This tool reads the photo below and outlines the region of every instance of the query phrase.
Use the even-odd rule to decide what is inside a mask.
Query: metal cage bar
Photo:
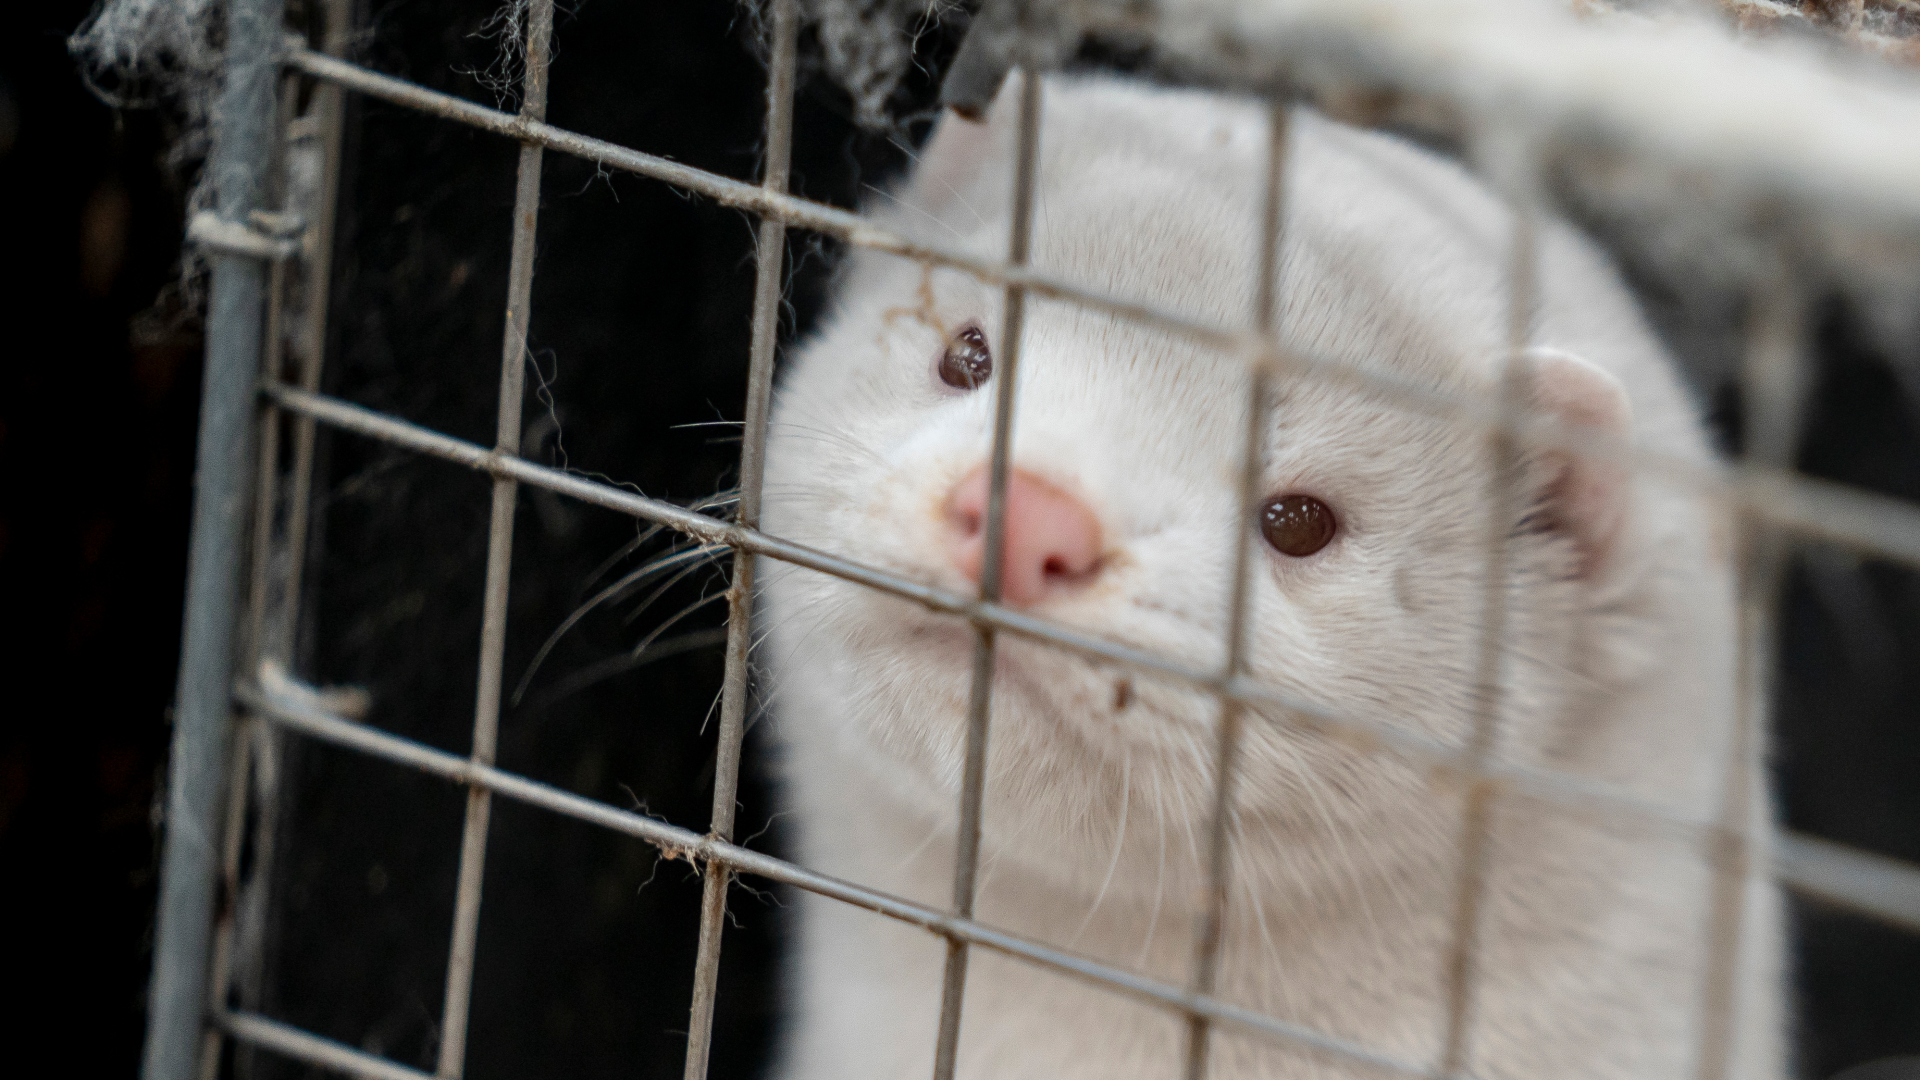
[[[953,880],[953,911],[958,918],[970,919],[974,910],[984,794],[997,628],[989,622],[975,621],[964,764],[957,820]],[[985,551],[978,595],[982,604],[997,604],[1001,597],[1004,554],[1006,490],[1009,482],[1013,419],[1016,403],[1026,291],[1018,282],[1008,282],[1005,289],[999,356],[994,369],[995,395],[989,466],[989,495],[984,531]],[[1030,70],[1021,70],[1016,163],[1012,179],[1013,209],[1008,241],[1008,265],[1024,266],[1029,259],[1039,136],[1041,95],[1040,79]],[[969,952],[967,940],[952,936],[947,942],[933,1071],[934,1080],[952,1080],[955,1071]]]
[[[736,521],[747,529],[759,528],[769,404],[784,282],[785,222],[763,217],[759,226],[749,368]],[[748,672],[755,556],[743,548],[734,549],[721,706],[710,836],[731,842],[736,818],[739,773],[749,695]],[[684,1071],[685,1080],[703,1080],[707,1074],[730,866],[710,860],[705,866],[689,1036]],[[784,195],[789,179],[798,15],[795,0],[773,0],[763,190]]]
[[[231,987],[232,956],[239,917],[240,874],[255,756],[270,729],[256,717],[242,713],[235,724],[227,786],[219,889],[228,900],[217,910],[209,966],[208,1004],[215,1009],[225,1006]],[[275,512],[279,496],[278,467],[283,411],[266,401],[257,417],[258,435],[248,579],[246,632],[240,637],[240,671],[256,671],[266,647]],[[288,268],[286,258],[274,258],[269,262],[259,377],[262,381],[279,380],[284,356],[284,300]],[[285,139],[297,97],[297,73],[283,72],[280,77],[268,163],[266,203],[273,205],[284,197]],[[217,1080],[223,1033],[217,1026],[206,1026],[199,1055],[200,1080]]]
[[[785,194],[791,127],[794,0],[775,0],[766,170],[760,185],[742,183],[549,126],[543,121],[552,0],[533,0],[524,107],[514,117],[297,47],[282,59],[324,86],[348,89],[513,138],[522,143],[498,436],[492,451],[317,394],[304,367],[300,387],[269,381],[261,405],[290,413],[304,436],[294,482],[310,459],[313,424],[324,423],[490,473],[495,491],[473,749],[465,758],[412,743],[242,683],[238,700],[276,724],[468,785],[469,793],[439,1076],[460,1075],[490,795],[496,793],[626,833],[708,865],[687,1063],[688,1080],[705,1076],[727,877],[749,872],[924,927],[950,943],[935,1077],[953,1072],[968,947],[978,945],[1177,1011],[1189,1020],[1189,1075],[1203,1075],[1209,1026],[1222,1024],[1394,1073],[1439,1079],[1464,1074],[1489,800],[1533,797],[1566,812],[1672,833],[1699,844],[1716,867],[1708,981],[1703,991],[1701,1077],[1720,1080],[1730,1055],[1733,981],[1747,870],[1764,865],[1789,885],[1920,930],[1920,869],[1803,838],[1785,837],[1778,854],[1759,852],[1739,794],[1746,757],[1758,753],[1757,708],[1745,710],[1721,819],[1711,823],[1576,777],[1494,760],[1505,530],[1490,531],[1481,688],[1474,735],[1465,749],[1422,738],[1379,718],[1340,716],[1264,687],[1245,673],[1247,535],[1239,535],[1225,670],[1201,670],[1010,610],[996,600],[1022,307],[1027,294],[1062,299],[1253,357],[1240,534],[1248,534],[1259,469],[1259,421],[1267,381],[1275,372],[1334,379],[1486,434],[1494,451],[1494,521],[1510,486],[1502,477],[1523,445],[1563,448],[1675,480],[1738,511],[1749,534],[1816,536],[1920,567],[1920,507],[1794,475],[1784,454],[1756,452],[1729,476],[1524,416],[1524,349],[1532,286],[1532,206],[1519,207],[1511,279],[1512,346],[1498,402],[1459,401],[1381,373],[1293,349],[1272,321],[1277,257],[1264,263],[1252,329],[1215,325],[1057,279],[1026,265],[1038,120],[1038,80],[1024,79],[1014,227],[1005,263],[883,231],[851,214]],[[963,272],[1007,290],[995,418],[987,559],[980,597],[961,597],[761,533],[756,520],[786,225]],[[519,459],[520,396],[541,156],[549,148],[664,181],[759,215],[761,222],[739,520],[730,523]],[[1182,990],[983,926],[972,919],[994,644],[1001,631],[1215,694],[1222,710],[1207,912],[1197,939],[1195,988]],[[1450,955],[1447,1047],[1438,1065],[1418,1066],[1212,997],[1230,864],[1232,756],[1246,712],[1282,711],[1290,722],[1419,763],[1440,779],[1467,780],[1457,930]],[[952,913],[927,908],[743,849],[730,841],[747,692],[745,658],[753,558],[762,555],[824,572],[969,620],[978,631]],[[735,549],[728,659],[712,830],[703,837],[493,768],[515,491],[527,482]],[[248,363],[258,358],[264,246],[217,259],[188,610],[147,1066],[149,1077],[186,1078],[201,1021],[212,861],[209,823],[218,820],[220,780],[193,765],[225,756],[243,512],[235,503],[246,473]],[[239,0],[230,11],[229,129],[214,163],[225,222],[238,227],[253,201],[268,148],[256,113],[270,113],[279,10],[276,0]],[[215,1020],[232,1038],[356,1076],[424,1075],[215,1002]],[[1275,109],[1262,253],[1277,253],[1285,112]],[[1743,574],[1744,657],[1756,658],[1772,589]],[[1792,393],[1756,402],[1751,419],[1779,419]],[[1753,373],[1778,376],[1780,365],[1752,360]],[[1755,358],[1778,333],[1755,339]]]
[[[1468,1075],[1478,956],[1485,917],[1483,909],[1491,857],[1492,810],[1499,787],[1484,775],[1497,754],[1505,667],[1510,537],[1519,501],[1520,446],[1514,437],[1497,428],[1488,439],[1489,477],[1481,622],[1471,730],[1466,739],[1471,771],[1463,792],[1452,938],[1443,974],[1446,1000],[1440,1070],[1446,1076]],[[1525,353],[1533,334],[1537,296],[1538,243],[1531,157],[1522,153],[1520,161],[1504,161],[1512,187],[1507,275],[1507,350],[1498,372],[1499,409],[1510,418],[1524,415],[1528,407],[1529,368]]]
[[[239,627],[240,566],[246,544],[247,507],[253,458],[267,267],[260,257],[216,250],[207,320],[207,347],[199,425],[184,631],[169,768],[166,814],[148,1021],[142,1068],[146,1080],[190,1080],[202,1045],[202,1020],[207,1003],[211,941],[232,728],[231,682]],[[236,0],[227,7],[227,57],[222,102],[222,136],[208,165],[222,222],[241,229],[262,200],[274,137],[276,61],[282,15],[281,0]]]
[[[333,247],[339,194],[341,153],[344,123],[344,91],[340,86],[316,80],[309,112],[322,161],[320,189],[316,192],[308,234],[303,291],[305,308],[304,333],[296,343],[300,387],[317,392],[324,364],[332,280]],[[283,658],[291,661],[299,614],[305,562],[315,450],[316,424],[310,416],[294,417],[294,458],[290,471],[284,547],[288,555],[279,626],[268,631],[269,641],[287,653]],[[324,54],[337,58],[345,56],[350,36],[354,0],[323,0]]]
[[[1699,1080],[1731,1080],[1739,1057],[1739,977],[1747,921],[1752,915],[1749,894],[1756,853],[1765,849],[1754,833],[1767,812],[1765,795],[1752,785],[1763,759],[1780,581],[1787,552],[1786,540],[1746,514],[1736,518],[1738,648],[1733,729],[1720,783],[1719,819],[1707,849],[1712,877],[1704,926],[1707,957],[1699,1004],[1696,1073]],[[1744,456],[1764,466],[1790,467],[1799,442],[1805,367],[1806,303],[1782,259],[1753,297],[1742,372]]]
[[[219,1012],[213,1021],[224,1034],[243,1044],[270,1050],[285,1057],[343,1075],[373,1080],[431,1080],[432,1074],[413,1069],[266,1017],[244,1012]]]
[[[302,388],[318,390],[325,358],[344,123],[345,90],[315,80],[307,111],[289,122],[283,156],[290,159],[301,141],[310,139],[320,159],[318,187],[302,205],[287,204],[283,213],[306,219],[299,290],[302,309],[301,333],[288,341]],[[273,619],[257,623],[259,658],[278,662],[289,672],[295,671],[312,505],[312,490],[318,426],[310,416],[290,415],[292,456],[277,504],[284,506],[285,522],[269,559],[278,557],[281,568]],[[251,875],[236,899],[236,933],[248,921],[264,924],[271,901],[279,838],[283,732],[263,724],[254,727],[250,770],[258,812],[252,826]],[[323,48],[328,56],[345,56],[352,29],[354,0],[322,0]],[[236,953],[232,960],[249,959],[253,965],[237,991],[242,1004],[257,1004],[263,979],[261,957]],[[275,304],[285,304],[285,296],[274,296]]]
[[[317,83],[306,112],[298,115],[300,73],[289,69],[282,74],[269,162],[269,184],[279,235],[304,231],[300,293],[305,317],[301,334],[290,337],[286,324],[292,253],[273,258],[269,266],[261,377],[267,383],[282,379],[290,348],[301,386],[317,390],[324,346],[344,91],[333,84]],[[310,416],[288,415],[269,400],[260,411],[244,653],[241,669],[252,673],[266,660],[291,670],[298,615],[317,423]],[[277,808],[280,731],[255,715],[240,714],[229,774],[220,888],[227,899],[217,914],[210,963],[208,1003],[215,1011],[226,1007],[233,985],[243,922],[263,920],[274,860],[279,818]],[[311,205],[296,205],[286,176],[293,144],[304,138],[318,143],[320,186]],[[348,0],[325,0],[325,52],[343,56],[351,18]],[[216,1080],[221,1064],[223,1030],[214,1024],[205,1029],[198,1067],[202,1080]],[[279,468],[284,422],[292,420],[292,456],[283,478]],[[241,879],[242,853],[251,833],[251,874]],[[239,988],[245,998],[258,988],[249,985]],[[283,506],[286,520],[275,533]]]
[[[523,142],[518,157],[508,289],[503,336],[495,454],[517,456],[520,449],[528,330],[544,147]],[[490,813],[490,791],[477,786],[470,788],[463,830],[450,952],[446,974],[437,1077],[456,1080],[463,1072]],[[493,484],[471,756],[476,763],[491,764],[496,752],[510,586],[514,520],[518,484],[510,477],[495,476]],[[546,110],[554,0],[531,0],[528,17],[521,117],[534,121],[543,120]]]
[[[1252,613],[1251,579],[1252,541],[1264,479],[1263,455],[1270,384],[1273,376],[1278,324],[1277,296],[1283,224],[1290,112],[1284,100],[1269,103],[1268,147],[1260,215],[1252,325],[1265,344],[1249,363],[1246,420],[1239,489],[1231,523],[1233,541],[1222,676],[1228,682],[1246,675],[1248,626]],[[1205,901],[1195,933],[1192,987],[1196,995],[1213,995],[1217,987],[1220,950],[1225,933],[1229,897],[1234,810],[1233,791],[1246,705],[1222,693],[1219,698],[1214,800],[1208,838]],[[1189,1080],[1204,1080],[1208,1069],[1212,1020],[1198,1012],[1187,1015],[1185,1076]]]

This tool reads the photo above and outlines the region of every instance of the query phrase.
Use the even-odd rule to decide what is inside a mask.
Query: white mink
[[[1496,757],[1600,781],[1703,821],[1714,816],[1736,708],[1733,571],[1717,511],[1672,486],[1562,454],[1527,453],[1512,531]],[[1009,511],[1009,603],[1209,670],[1221,664],[1247,380],[1244,358],[1062,301],[1029,299],[1012,455],[1023,495]],[[1488,440],[1343,383],[1283,376],[1265,430],[1265,493],[1318,498],[1337,522],[1331,543],[1301,558],[1254,540],[1250,673],[1291,698],[1463,746],[1473,721],[1489,515]],[[1406,760],[1312,734],[1279,713],[1249,716],[1240,768],[1221,997],[1424,1067],[1440,1055],[1461,819],[1461,793]],[[1177,985],[1188,982],[1212,789],[1216,702],[1204,694],[1002,635],[994,686],[978,917],[984,922]],[[1486,1079],[1691,1077],[1705,970],[1710,876],[1699,843],[1506,794],[1496,802],[1469,1067]],[[966,594],[977,588],[977,502],[991,429],[993,387],[948,386],[939,361],[969,327],[999,356],[1002,294],[962,273],[864,251],[849,258],[832,312],[785,373],[772,418],[765,524],[772,533]],[[780,774],[803,865],[938,907],[949,904],[972,640],[966,624],[828,576],[766,563],[763,613]],[[1292,117],[1278,301],[1282,335],[1320,357],[1377,368],[1436,392],[1490,398],[1505,343],[1509,210],[1460,167],[1416,147],[1297,110]],[[1268,121],[1257,102],[1107,79],[1045,80],[1032,262],[1052,274],[1223,325],[1251,320]],[[777,1075],[839,1080],[930,1075],[944,944],[924,931],[805,895],[785,996],[791,1014]],[[1713,467],[1709,445],[1665,355],[1607,262],[1568,226],[1542,224],[1533,406],[1565,420],[1610,428],[1643,449]],[[961,1077],[1112,1080],[1178,1075],[1184,1023],[1169,1011],[975,948],[958,1051]],[[1001,256],[1010,213],[1017,77],[982,125],[945,117],[913,175],[871,215],[885,226]],[[1757,877],[1748,885],[1736,1075],[1768,1080],[1782,1073],[1778,898]],[[1364,1070],[1220,1027],[1212,1036],[1215,1077],[1348,1077]],[[1756,822],[1767,803],[1754,768]]]

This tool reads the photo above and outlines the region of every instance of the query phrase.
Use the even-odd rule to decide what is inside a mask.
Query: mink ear
[[[1006,187],[1014,137],[1018,122],[1020,86],[1025,74],[1016,69],[1006,77],[988,111],[971,119],[951,109],[943,111],[933,135],[922,151],[902,201],[923,212],[937,216],[966,204],[978,203],[972,189],[990,177]]]
[[[1582,554],[1581,574],[1589,577],[1605,565],[1626,522],[1632,474],[1628,462],[1555,448],[1540,452],[1548,515],[1554,528],[1570,536]],[[1526,354],[1530,367],[1529,390],[1534,414],[1564,426],[1573,435],[1595,441],[1623,449],[1632,442],[1632,411],[1624,388],[1612,374],[1581,358],[1552,348],[1532,348]]]

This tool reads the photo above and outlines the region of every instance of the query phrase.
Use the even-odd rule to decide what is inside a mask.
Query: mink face
[[[1246,363],[1167,332],[1039,298],[1030,302],[1019,370],[1003,595],[1039,615],[1208,668],[1223,655],[1232,530],[1256,530],[1252,672],[1291,698],[1454,741],[1469,727],[1488,513],[1485,440],[1346,387],[1300,376],[1283,377],[1265,422],[1265,496],[1256,522],[1235,522]],[[979,586],[995,356],[1000,354],[1001,294],[955,271],[859,256],[838,309],[784,381],[774,422],[767,521],[778,532],[966,594]],[[1045,130],[1034,262],[1071,279],[1231,326],[1249,318],[1264,124],[1244,106],[1188,131],[1159,132],[1220,158],[1221,180],[1187,170],[1172,147],[1107,147],[1097,133]],[[1056,815],[1094,833],[1119,829],[1123,806],[1159,799],[1183,832],[1203,832],[1214,701],[1165,682],[1138,682],[1118,720],[1110,705],[1118,672],[1003,635],[993,745],[1008,814]],[[1434,390],[1485,395],[1503,348],[1498,259],[1440,276],[1401,253],[1408,237],[1347,235],[1318,221],[1311,191],[1293,200],[1282,277],[1283,323],[1310,346],[1348,363],[1370,364]],[[936,805],[952,799],[959,767],[970,654],[966,627],[841,582],[776,570],[771,615],[796,664],[833,673],[849,727]],[[1286,731],[1278,713],[1249,740],[1246,807],[1273,823],[1273,843],[1363,829],[1415,798],[1406,770],[1370,761],[1318,736]],[[1512,567],[1528,591],[1514,622],[1544,664],[1561,666],[1580,592],[1574,538],[1516,522]],[[979,167],[980,153],[942,161],[936,146],[909,193],[945,193],[943,225],[985,252],[1004,243],[1003,177]],[[1008,834],[1038,865],[1108,867],[1035,830]],[[1339,194],[1341,171],[1363,168],[1336,149],[1302,160],[1303,181]],[[1470,242],[1498,248],[1500,208],[1484,201]],[[1557,689],[1545,683],[1525,691],[1552,710]],[[1441,250],[1458,237],[1414,235]]]

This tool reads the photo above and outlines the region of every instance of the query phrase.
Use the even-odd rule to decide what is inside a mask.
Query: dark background
[[[126,1075],[138,1065],[155,881],[155,787],[161,782],[178,642],[201,340],[193,313],[176,291],[184,187],[162,159],[174,133],[160,112],[111,110],[83,88],[63,43],[90,5],[72,1],[25,6],[0,41],[0,241],[9,263],[0,399],[0,592],[8,705],[0,742],[0,966],[28,1000],[0,1018],[12,1046],[59,1029],[62,1068],[84,1075]],[[529,454],[681,501],[731,484],[740,416],[752,274],[750,221],[643,180],[548,155],[530,341],[543,376],[529,384]],[[651,847],[500,800],[495,802],[468,1065],[471,1075],[678,1076],[686,1023],[699,886],[685,863],[656,863]],[[326,389],[480,443],[492,441],[514,150],[504,141],[383,105],[351,106]],[[453,787],[355,755],[289,741],[266,1012],[407,1063],[430,1067],[435,1053],[463,796]],[[322,439],[314,564],[302,652],[312,679],[371,689],[374,724],[464,754],[471,720],[488,494],[485,478],[348,437]],[[1780,800],[1792,826],[1920,862],[1920,577],[1824,550],[1798,562],[1785,595],[1777,756]],[[669,615],[720,589],[718,577],[697,572],[631,625],[619,609],[593,615],[563,641],[501,724],[502,766],[699,829],[706,820],[712,773],[711,711],[719,681],[719,604],[697,610],[668,632],[693,648],[570,691]],[[730,0],[583,1],[558,21],[550,119],[559,125],[743,179],[756,177],[764,77],[747,20]],[[1802,906],[1795,915],[1805,1074],[1818,1077],[1874,1056],[1920,1052],[1920,941],[1840,914]],[[1843,300],[1819,313],[1821,372],[1802,464],[1812,472],[1920,500],[1920,432],[1913,409]],[[510,682],[585,594],[594,569],[636,535],[631,521],[527,491],[519,504],[507,671]],[[475,76],[498,57],[482,30],[491,0],[371,0],[354,58],[461,96],[496,101]],[[752,1076],[776,1023],[779,898],[736,891],[723,962],[714,1075]],[[888,138],[855,131],[846,97],[810,62],[797,107],[796,190],[849,206],[904,159]],[[792,241],[789,331],[818,310],[833,253],[803,235]],[[919,131],[952,37],[933,33],[896,105],[907,137]],[[777,852],[781,835],[750,739],[740,832]],[[617,571],[665,549],[657,542],[620,560]],[[1735,397],[1716,392],[1715,415],[1734,415]],[[261,1072],[299,1072],[263,1056]]]

